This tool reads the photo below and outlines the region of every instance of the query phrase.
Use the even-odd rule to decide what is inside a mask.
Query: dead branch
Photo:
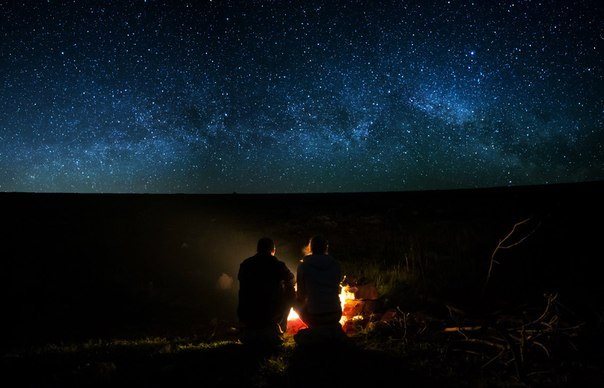
[[[526,382],[526,376],[524,371],[523,358],[520,347],[515,344],[514,340],[510,336],[508,332],[505,328],[498,328],[498,330],[503,337],[507,343],[508,347],[511,351],[513,355],[513,359],[518,379],[522,382]]]
[[[459,332],[470,331],[474,331],[482,329],[482,326],[457,326],[453,327],[448,327],[444,329],[443,330],[444,333]]]
[[[543,350],[548,358],[550,358],[550,352],[545,345],[537,341],[533,341],[532,343]]]
[[[472,338],[469,338],[459,341],[460,344],[464,343],[471,344],[485,345],[486,346],[502,350],[506,349],[504,345],[495,342],[489,341],[482,339]]]
[[[500,240],[492,253],[490,257],[488,270],[484,285],[482,290],[485,290],[490,279],[494,265],[494,264],[498,263],[495,259],[497,252],[502,249],[509,249],[518,245],[525,241],[528,238],[536,231],[539,225],[529,233],[523,237],[519,240],[513,243],[508,243],[508,240],[512,238],[518,227],[529,222],[532,218],[528,218],[514,224],[514,225],[509,233]]]
[[[485,368],[486,367],[495,361],[500,358],[505,354],[506,350],[507,349],[503,349],[494,357],[489,360],[481,366],[481,368]]]
[[[547,294],[546,297],[547,303],[545,308],[543,312],[538,318],[531,322],[522,326],[530,326],[537,323],[544,321],[544,320],[548,315],[554,303],[557,299],[558,298],[558,294]]]

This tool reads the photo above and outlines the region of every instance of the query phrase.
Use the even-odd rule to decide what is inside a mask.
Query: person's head
[[[260,254],[265,254],[274,255],[276,250],[274,241],[270,238],[266,237],[260,238],[257,244],[257,253]]]
[[[312,253],[313,254],[318,255],[323,254],[327,254],[328,250],[328,244],[329,246],[327,239],[321,236],[315,236],[311,238],[310,243],[310,249]]]

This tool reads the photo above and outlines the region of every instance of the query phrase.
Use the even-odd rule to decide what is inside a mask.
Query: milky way
[[[601,51],[603,41],[602,8],[595,2],[502,1],[366,2],[257,1],[215,2],[126,1],[0,2],[0,191],[135,192],[175,193],[377,191],[499,186],[599,180],[604,178],[604,91]]]

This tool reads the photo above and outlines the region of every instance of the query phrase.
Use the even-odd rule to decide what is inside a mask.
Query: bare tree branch
[[[492,253],[490,257],[488,270],[484,285],[483,290],[486,289],[488,283],[491,277],[492,272],[494,265],[499,263],[495,259],[497,252],[501,249],[509,249],[520,244],[532,235],[533,235],[539,226],[539,225],[529,233],[516,242],[507,244],[508,240],[513,236],[516,231],[518,227],[529,222],[532,218],[528,218],[516,223],[508,234],[500,240]]]

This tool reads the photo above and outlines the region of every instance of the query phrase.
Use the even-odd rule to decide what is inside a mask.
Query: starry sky
[[[604,176],[604,90],[601,48],[604,38],[602,7],[595,1],[333,1],[126,1],[0,1],[0,191],[182,193],[383,191],[467,188],[602,180]]]

